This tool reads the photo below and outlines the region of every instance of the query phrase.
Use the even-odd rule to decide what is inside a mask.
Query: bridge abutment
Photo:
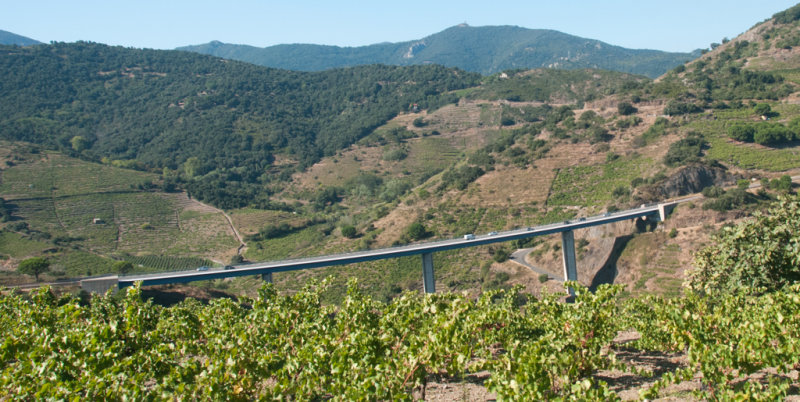
[[[80,285],[81,289],[90,293],[99,294],[105,294],[110,288],[115,294],[119,287],[119,278],[117,275],[105,277],[84,279],[80,281]]]

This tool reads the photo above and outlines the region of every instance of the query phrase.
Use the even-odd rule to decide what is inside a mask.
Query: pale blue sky
[[[0,29],[44,42],[84,40],[128,47],[166,49],[218,40],[226,43],[245,44],[261,47],[285,43],[307,43],[346,46],[359,46],[382,42],[398,42],[419,39],[464,22],[473,26],[512,25],[535,29],[552,29],[629,48],[645,48],[669,51],[686,51],[708,47],[711,42],[719,42],[725,37],[732,38],[776,13],[794,5],[796,0],[672,0],[665,1],[621,0],[435,1],[318,0],[270,1],[242,0],[215,1],[199,0],[0,0]]]

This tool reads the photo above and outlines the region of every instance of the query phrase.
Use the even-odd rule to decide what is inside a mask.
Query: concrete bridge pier
[[[433,263],[433,257],[432,253],[422,253],[423,279],[423,285],[425,293],[435,293],[435,283]]]
[[[561,232],[562,242],[562,259],[564,270],[564,277],[565,281],[577,281],[577,271],[574,241],[574,235],[572,230]],[[575,293],[574,289],[570,287],[568,290],[569,294],[574,297]]]
[[[272,273],[270,272],[266,273],[261,274],[262,280],[267,283],[273,283]]]

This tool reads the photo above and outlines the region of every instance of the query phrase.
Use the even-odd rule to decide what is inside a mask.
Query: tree
[[[740,124],[736,124],[728,128],[728,133],[729,137],[737,141],[750,142],[754,142],[754,135],[755,131],[754,127],[750,125]]]
[[[688,272],[686,286],[692,290],[710,294],[741,291],[747,293],[777,290],[786,285],[800,281],[800,196],[781,197],[764,213],[756,213],[753,219],[741,222],[735,226],[723,228],[721,232],[714,237],[714,244],[699,251],[694,257],[694,268]]]
[[[504,248],[500,248],[494,251],[493,258],[496,262],[501,263],[507,261],[510,257],[510,252]]]
[[[777,191],[781,192],[788,193],[792,191],[792,181],[790,175],[784,175],[779,178],[773,180],[769,182],[769,187]]]
[[[779,123],[772,124],[765,122],[760,123],[762,124],[758,124],[753,137],[754,142],[763,145],[778,145],[785,142],[791,141],[795,139],[795,134],[787,127]]]
[[[427,229],[422,223],[418,222],[414,222],[407,228],[406,234],[410,240],[420,240],[430,236],[430,234]]]
[[[672,116],[702,112],[703,109],[699,106],[695,104],[682,102],[675,100],[670,100],[664,110],[664,113],[667,115]]]
[[[81,152],[87,148],[89,143],[83,136],[74,136],[70,141],[73,150],[80,153]]]
[[[619,114],[624,116],[633,114],[638,112],[638,109],[633,106],[628,102],[620,102],[618,105],[618,110]]]
[[[344,237],[351,238],[351,239],[356,237],[357,233],[357,231],[355,227],[351,225],[345,225],[341,227],[341,232]]]
[[[185,174],[187,178],[193,178],[194,176],[199,174],[200,166],[200,161],[198,157],[193,156],[188,158],[183,164],[184,175]]]
[[[133,265],[134,264],[129,261],[117,261],[112,265],[112,269],[113,271],[123,275],[128,273],[132,271],[134,267]]]
[[[771,108],[769,104],[765,103],[759,103],[754,107],[754,111],[756,115],[769,117],[771,113]]]
[[[46,258],[42,257],[34,257],[23,260],[18,267],[18,271],[23,274],[29,275],[33,275],[37,283],[39,280],[39,274],[43,273],[48,271],[50,264]]]
[[[705,140],[702,135],[691,131],[685,138],[675,142],[670,145],[666,155],[664,157],[664,163],[668,166],[673,167],[692,162],[696,162],[701,159],[704,149],[708,147],[708,144]]]

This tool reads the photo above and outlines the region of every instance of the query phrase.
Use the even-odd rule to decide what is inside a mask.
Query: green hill
[[[357,141],[414,103],[423,108],[435,108],[456,99],[445,93],[476,84],[478,75],[438,66],[393,67],[376,65],[311,73],[277,70],[185,52],[130,49],[90,43],[56,44],[28,48],[6,47],[0,56],[0,94],[0,138],[41,144],[92,160],[111,159],[129,167],[167,172],[181,172],[192,195],[229,209],[254,203],[266,206],[272,184]],[[277,156],[282,158],[280,166],[274,162]]]
[[[302,44],[288,44],[259,48],[243,45],[227,44],[216,41],[200,45],[182,47],[177,49],[213,55],[271,67],[302,71],[317,71],[335,68],[371,64],[407,65],[438,64],[481,73],[487,75],[510,69],[530,69],[546,67],[568,69],[595,68],[644,75],[654,78],[674,67],[699,56],[699,51],[688,53],[672,53],[654,50],[628,49],[551,30],[528,29],[514,26],[495,26],[473,27],[462,24],[418,40],[396,43],[385,43],[356,47],[344,47]]]
[[[655,80],[643,76],[602,70],[514,69],[484,77],[438,66],[367,66],[308,73],[272,69],[185,52],[124,49],[84,43],[45,45],[30,49],[14,48],[3,57],[1,133],[11,140],[34,142],[93,163],[144,170],[153,175],[149,183],[132,183],[136,189],[188,190],[190,195],[226,209],[248,245],[240,254],[253,262],[389,246],[431,238],[446,238],[564,220],[706,190],[708,198],[681,209],[656,232],[644,232],[630,223],[576,234],[582,281],[591,287],[607,273],[617,282],[631,285],[629,291],[677,294],[693,252],[724,223],[746,217],[777,194],[793,190],[782,177],[800,173],[798,157],[800,61],[793,52],[800,28],[789,9],[783,18],[762,22],[751,30]],[[437,288],[472,292],[523,283],[533,293],[546,286],[530,270],[503,260],[511,250],[529,248],[529,262],[558,276],[560,272],[559,239],[545,238],[534,241],[436,254]],[[275,276],[280,289],[298,290],[309,277],[335,275],[329,301],[339,299],[347,277],[358,276],[378,297],[387,301],[405,289],[419,289],[419,260],[409,258]],[[27,222],[33,231],[56,232],[61,223],[11,209],[9,217]],[[15,191],[43,191],[41,199],[60,194],[45,183],[28,189],[22,180],[18,187],[4,189],[0,196],[11,199]],[[221,261],[231,257],[233,244],[223,250],[202,244],[196,249]],[[727,188],[745,180],[766,183],[762,191]],[[247,291],[257,287],[253,278],[219,285]],[[43,252],[51,243],[46,242],[33,253],[15,252],[8,265],[14,267],[18,258]],[[89,203],[94,214],[106,211],[101,203]],[[156,248],[158,240],[142,243],[143,250]],[[7,166],[4,176],[20,171],[17,165]],[[47,204],[30,209],[49,212]]]
[[[234,253],[238,244],[222,212],[188,199],[185,193],[166,193],[153,191],[153,183],[160,180],[158,175],[83,161],[27,144],[2,141],[0,156],[2,179],[0,190],[3,208],[11,214],[4,221],[0,235],[0,257],[16,261],[35,255],[45,255],[51,262],[51,269],[46,280],[112,273],[114,261],[129,260],[135,263],[134,271],[155,271],[195,267]],[[25,279],[5,270],[0,270],[4,283],[12,284]]]

